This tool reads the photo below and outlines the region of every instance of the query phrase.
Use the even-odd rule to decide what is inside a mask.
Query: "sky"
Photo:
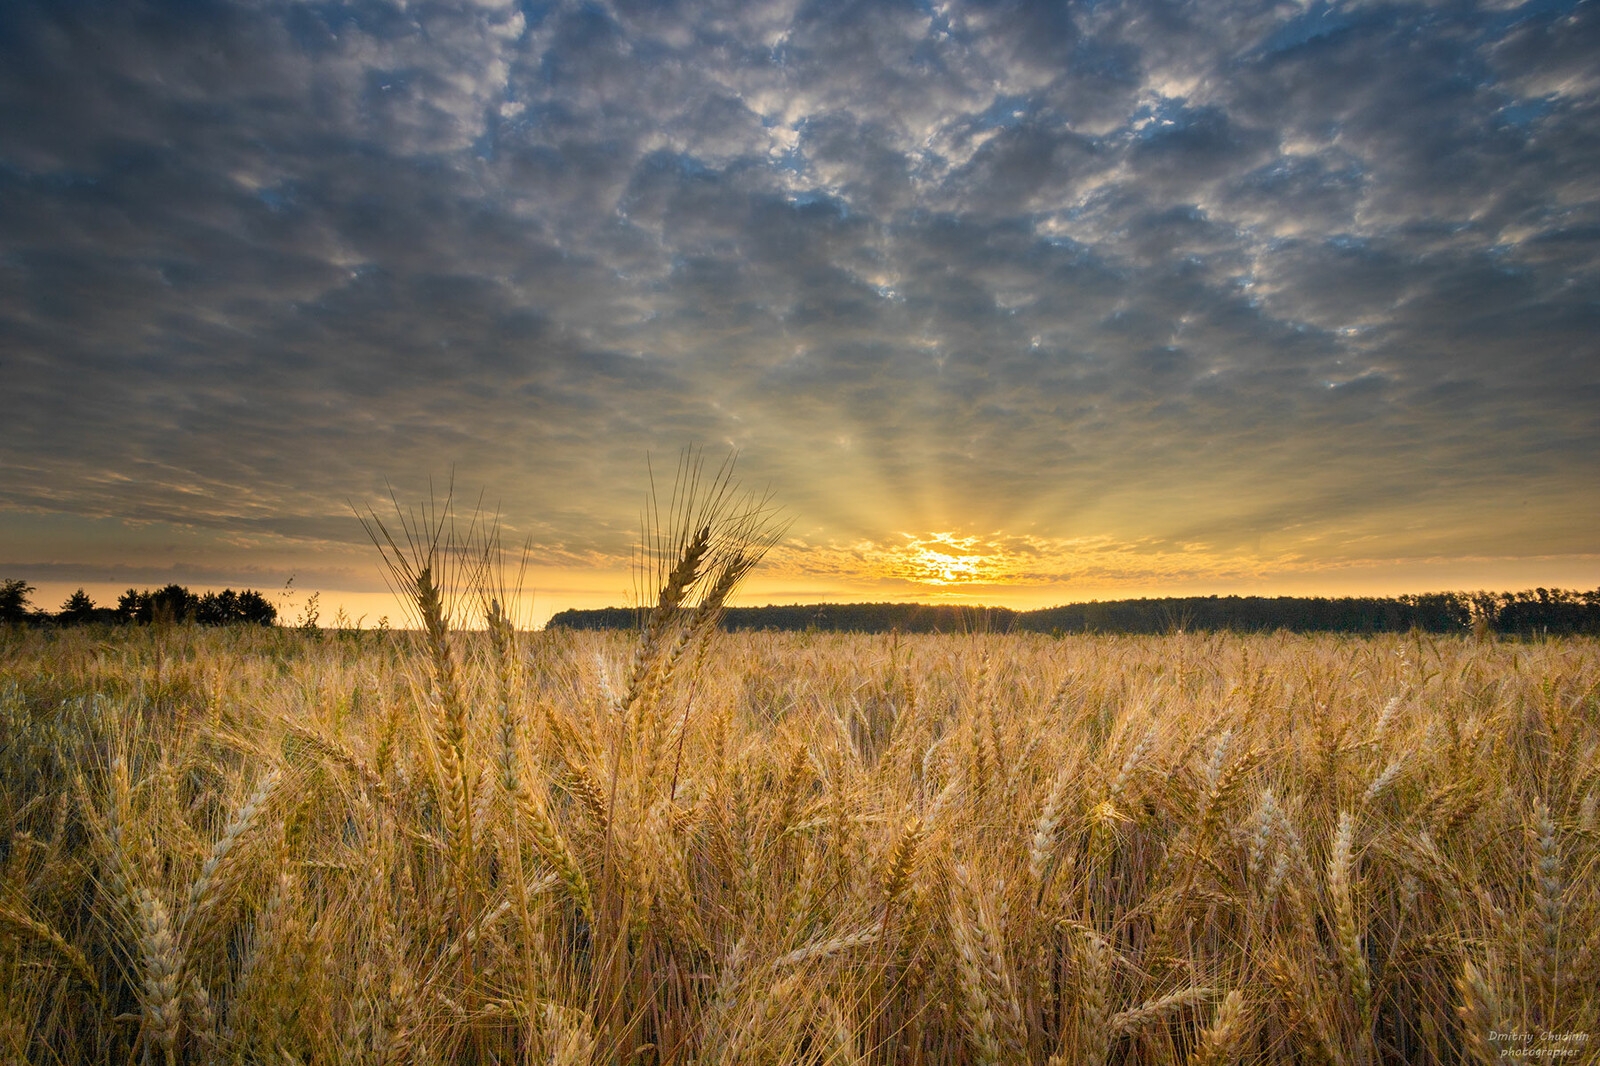
[[[47,607],[81,584],[102,600],[131,585],[252,586],[352,618],[397,613],[354,511],[417,503],[453,484],[457,503],[498,513],[506,541],[531,543],[532,613],[628,602],[642,500],[687,445],[737,457],[741,484],[772,496],[790,524],[741,601],[891,600],[1028,606],[1145,594],[1418,592],[1445,588],[1600,587],[1600,2],[942,2],[512,3],[10,0],[0,13],[0,576],[27,579]]]

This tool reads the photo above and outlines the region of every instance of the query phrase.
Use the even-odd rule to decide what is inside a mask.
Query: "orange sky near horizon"
[[[1171,573],[1153,580],[1121,583],[1092,580],[1044,583],[1001,579],[1011,561],[939,550],[935,559],[911,553],[853,579],[837,572],[824,577],[795,572],[780,563],[785,554],[777,552],[778,566],[757,567],[732,601],[735,606],[835,602],[911,602],[1035,609],[1082,601],[1207,595],[1388,596],[1437,591],[1476,590],[1511,591],[1538,587],[1586,590],[1600,587],[1600,557],[1577,556],[1547,559],[1485,559],[1367,562],[1300,572],[1268,572],[1237,565],[1215,575]],[[588,569],[533,567],[517,606],[519,624],[539,629],[558,611],[634,605],[633,574],[625,568]],[[303,617],[310,592],[317,592],[320,625],[334,627],[341,608],[348,623],[374,629],[384,617],[392,627],[405,627],[406,609],[382,584],[375,557],[363,587],[348,588],[354,581],[310,584],[297,579],[292,589],[251,584],[279,608],[284,625]],[[157,587],[151,582],[40,580],[31,598],[35,607],[54,610],[75,590],[83,587],[99,605],[111,606],[127,587]],[[464,601],[458,611],[470,629],[478,623],[472,602]],[[191,582],[194,591],[223,586]]]

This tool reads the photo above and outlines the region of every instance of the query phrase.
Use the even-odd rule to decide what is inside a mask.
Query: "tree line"
[[[149,624],[155,622],[192,623],[215,626],[245,624],[272,625],[277,621],[278,610],[260,593],[252,589],[212,591],[196,594],[183,585],[171,584],[156,590],[130,588],[120,596],[114,607],[97,605],[82,587],[70,595],[57,612],[31,607],[30,596],[37,589],[20,579],[0,579],[0,623],[53,623],[58,625],[107,624]]]
[[[941,633],[1001,632],[1157,634],[1178,631],[1273,631],[1362,633],[1423,631],[1433,633],[1479,632],[1523,636],[1579,634],[1600,635],[1600,588],[1589,592],[1541,588],[1516,592],[1450,592],[1390,597],[1296,597],[1220,596],[1149,598],[1077,603],[1023,612],[1007,608],[895,603],[832,603],[726,608],[719,625],[726,630]],[[195,592],[175,583],[155,590],[127,589],[113,606],[97,605],[81,587],[54,612],[33,607],[29,598],[36,589],[20,579],[0,579],[0,624],[49,623],[60,625],[189,622],[205,625],[276,624],[279,611],[260,593],[251,589]],[[638,623],[638,612],[627,607],[559,611],[548,624],[551,629],[629,629]]]
[[[886,603],[822,604],[727,608],[720,623],[725,630],[791,630],[928,633],[1001,632],[1156,634],[1178,631],[1275,631],[1351,633],[1405,632],[1456,633],[1474,632],[1524,636],[1600,633],[1600,589],[1588,592],[1542,588],[1517,592],[1448,592],[1388,597],[1296,597],[1225,596],[1146,598],[1078,603],[1028,611],[996,607]],[[554,629],[623,629],[637,625],[638,614],[630,608],[559,611],[547,624]]]

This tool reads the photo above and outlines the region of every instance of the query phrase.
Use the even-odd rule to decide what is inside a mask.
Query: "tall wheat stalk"
[[[430,669],[432,722],[435,748],[440,763],[458,933],[463,935],[472,923],[476,905],[474,810],[475,773],[468,750],[469,728],[468,703],[460,681],[450,635],[453,601],[463,584],[471,584],[471,561],[462,558],[477,529],[476,515],[465,536],[459,535],[452,515],[453,487],[441,505],[433,500],[412,511],[404,510],[391,492],[399,538],[372,509],[360,522],[382,558],[387,581],[421,628]],[[474,975],[474,951],[461,951],[462,985],[471,989]]]

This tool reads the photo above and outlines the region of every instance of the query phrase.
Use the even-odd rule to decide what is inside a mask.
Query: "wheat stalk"
[[[8,923],[18,930],[25,932],[46,944],[69,965],[84,983],[97,997],[101,995],[101,987],[98,977],[83,951],[63,937],[53,926],[30,913],[24,900],[0,897],[0,920]]]

